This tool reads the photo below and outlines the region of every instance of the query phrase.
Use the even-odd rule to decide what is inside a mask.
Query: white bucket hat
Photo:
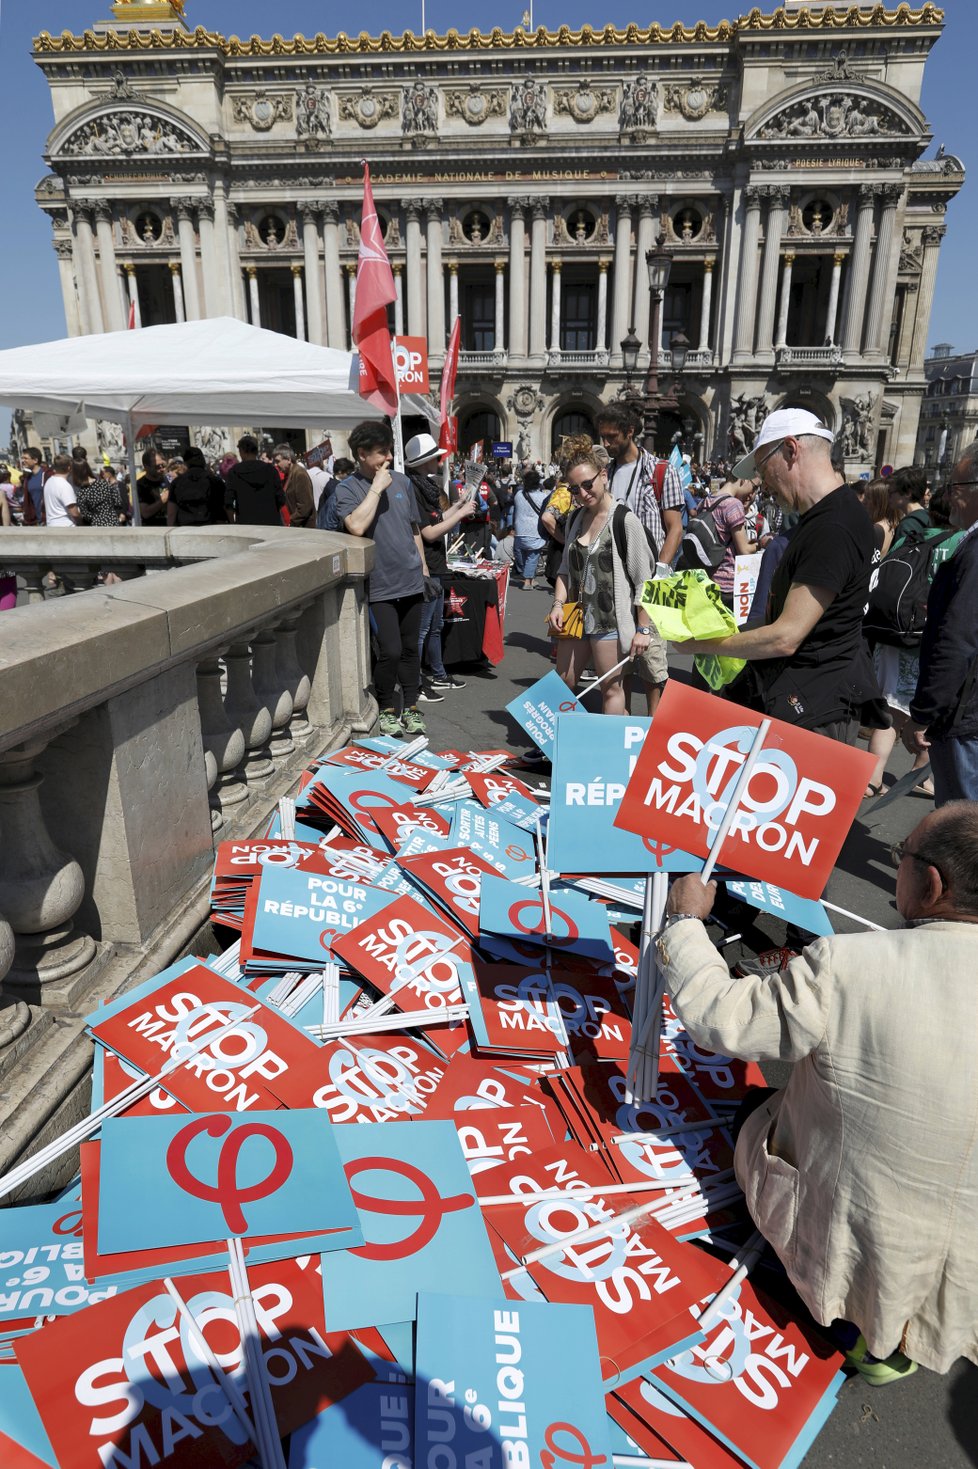
[[[441,449],[431,435],[426,433],[413,436],[407,443],[404,450],[405,462],[405,468],[411,468],[435,458],[444,458],[449,451]]]
[[[765,418],[758,432],[752,451],[733,467],[730,475],[735,479],[751,479],[756,473],[756,456],[767,445],[772,445],[789,437],[817,436],[832,444],[836,436],[811,411],[795,408],[785,408],[774,411]]]

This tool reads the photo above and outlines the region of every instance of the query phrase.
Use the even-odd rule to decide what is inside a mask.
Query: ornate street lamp
[[[626,388],[631,392],[631,376],[636,370],[641,343],[636,334],[634,324],[628,328],[628,334],[620,343],[626,380]]]
[[[643,447],[653,454],[659,407],[658,369],[662,303],[671,268],[671,258],[666,251],[647,251],[646,259],[650,288],[651,304],[649,338],[649,364],[644,387],[643,436]]]

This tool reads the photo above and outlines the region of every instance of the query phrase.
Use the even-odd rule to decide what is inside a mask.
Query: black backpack
[[[711,573],[720,568],[729,546],[721,539],[713,513],[713,507],[721,501],[703,500],[698,514],[690,519],[683,536],[676,568],[681,571],[701,570]]]
[[[868,606],[864,621],[864,631],[872,641],[893,646],[911,648],[920,645],[932,575],[934,550],[957,533],[953,528],[938,534],[915,527],[892,548],[882,560],[871,582]]]

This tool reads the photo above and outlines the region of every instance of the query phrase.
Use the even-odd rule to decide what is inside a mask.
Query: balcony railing
[[[819,346],[809,346],[803,347],[782,345],[775,348],[775,362],[778,367],[800,369],[841,367],[843,363],[842,350],[837,344]]]
[[[215,830],[224,838],[256,835],[312,758],[374,724],[365,579],[372,560],[372,542],[329,533],[243,526],[197,528],[0,530],[2,564],[26,586],[29,604],[4,612],[0,667],[0,1153],[0,1173],[84,1109],[92,1055],[82,1019],[98,1005],[158,972],[188,950],[206,919]],[[65,1173],[39,1174],[29,1187],[34,1195],[58,1186]],[[96,578],[110,569],[122,580],[96,587]]]
[[[560,370],[574,370],[604,368],[608,366],[609,354],[607,349],[600,348],[583,351],[551,350],[548,354],[548,368]]]
[[[460,351],[459,358],[459,366],[463,368],[505,368],[507,361],[507,352],[502,349],[494,349],[489,351]]]

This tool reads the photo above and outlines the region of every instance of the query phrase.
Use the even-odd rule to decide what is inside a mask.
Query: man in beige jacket
[[[737,1143],[734,1166],[751,1214],[817,1322],[844,1320],[856,1325],[864,1338],[852,1359],[870,1381],[886,1382],[921,1365],[945,1373],[960,1355],[978,1364],[978,803],[952,802],[926,817],[892,853],[898,863],[895,902],[907,926],[900,930],[819,938],[780,973],[733,978],[705,932],[716,889],[693,875],[677,879],[657,950],[674,1009],[698,1045],[745,1059],[796,1062],[790,1080],[746,1118]]]

